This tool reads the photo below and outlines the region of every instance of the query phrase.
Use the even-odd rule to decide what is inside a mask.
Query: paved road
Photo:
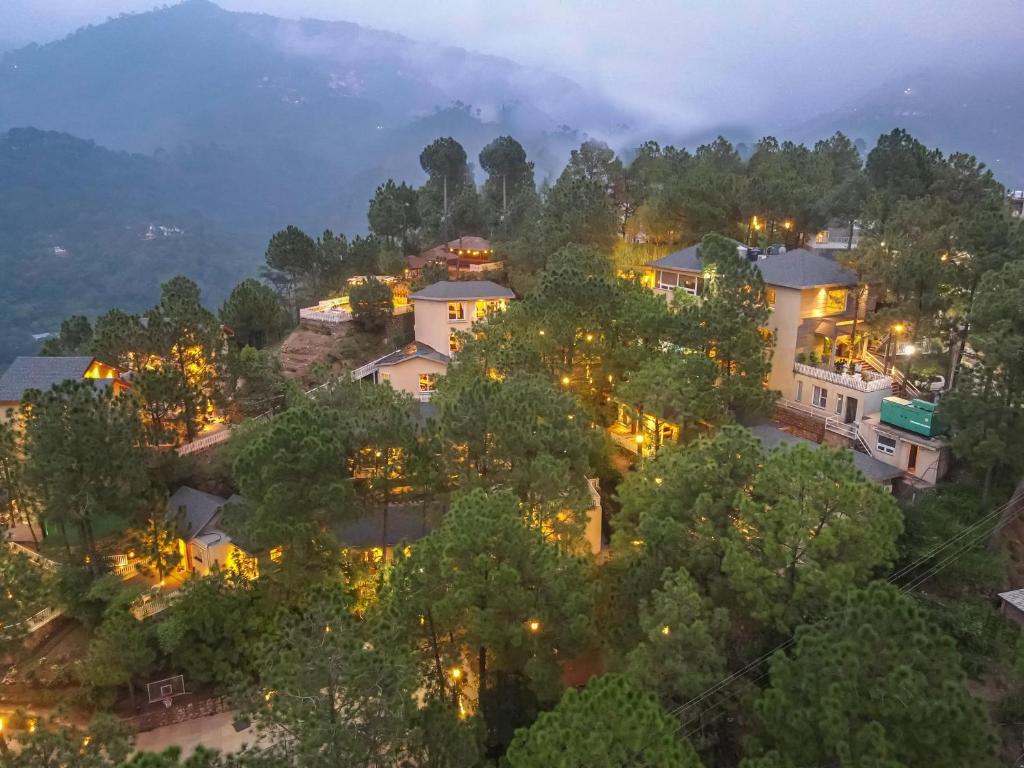
[[[176,745],[182,747],[182,755],[188,757],[199,745],[224,752],[238,751],[245,743],[253,743],[256,737],[252,728],[236,733],[233,724],[235,714],[231,712],[223,712],[214,715],[198,718],[140,733],[136,742],[136,749],[140,751],[162,751],[168,747]]]

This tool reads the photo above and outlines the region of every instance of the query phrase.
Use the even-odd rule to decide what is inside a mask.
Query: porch
[[[657,418],[650,414],[640,413],[632,406],[622,403],[616,403],[616,416],[614,422],[608,427],[607,432],[613,443],[633,454],[644,457],[653,456],[662,445],[679,440],[680,430],[678,425]]]

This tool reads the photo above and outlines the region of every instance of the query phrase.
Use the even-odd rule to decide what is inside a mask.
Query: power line
[[[907,575],[948,547],[964,539],[969,539],[937,564],[899,588],[900,593],[904,594],[920,586],[979,543],[1010,523],[1022,510],[1016,509],[1003,520],[1002,515],[1012,505],[1020,506],[1016,493],[1008,501],[938,545],[912,563],[905,566],[889,576],[887,583],[891,584]],[[667,713],[672,718],[712,696],[769,659],[779,651],[785,650],[795,643],[795,638],[791,637],[752,661],[696,696]],[[692,724],[702,716],[723,705],[737,694],[733,694],[680,723],[676,731]],[[770,670],[766,668],[750,681],[755,686],[769,674]],[[985,530],[980,537],[971,537],[995,518],[999,518],[995,525]],[[701,730],[703,724],[684,734],[685,739]],[[832,617],[824,617],[808,625],[813,626],[828,620]],[[709,722],[715,722],[725,714],[723,710]],[[636,752],[637,756],[648,745],[644,745]]]

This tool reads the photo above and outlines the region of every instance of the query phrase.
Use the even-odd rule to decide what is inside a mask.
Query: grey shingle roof
[[[840,266],[835,260],[826,255],[804,248],[800,248],[765,257],[755,262],[766,284],[775,286],[793,288],[804,288],[833,285],[853,286],[857,283],[856,275]],[[694,245],[648,263],[649,267],[699,272],[703,269],[698,246]]]
[[[221,497],[187,486],[182,486],[175,491],[168,501],[167,506],[168,518],[179,520],[184,538],[191,538],[199,535],[207,528],[217,515],[227,500]]]
[[[390,505],[387,517],[387,531],[386,542],[387,546],[395,546],[400,543],[412,543],[426,536],[432,528],[432,523],[423,515],[422,508],[412,505],[406,506]],[[382,510],[378,510],[355,521],[335,528],[335,533],[340,544],[358,548],[379,547],[384,539],[384,516]]]
[[[766,284],[794,288],[803,288],[832,285],[855,286],[858,281],[854,273],[845,269],[830,257],[804,248],[800,248],[769,256],[757,262],[763,278]]]
[[[429,345],[422,342],[415,341],[377,360],[375,365],[382,366],[395,365],[417,357],[432,360],[446,364],[450,362],[450,357],[439,352]]]
[[[514,298],[514,294],[510,289],[488,280],[468,280],[464,281],[440,281],[424,288],[410,295],[409,299],[434,300],[442,301],[455,300]]]
[[[0,401],[20,401],[25,391],[32,389],[45,391],[56,385],[68,380],[81,380],[85,372],[93,362],[93,358],[84,356],[54,357],[37,356],[39,357],[17,357],[0,377]]]
[[[998,596],[1004,601],[1020,611],[1024,612],[1024,589],[1018,589],[1001,593]]]
[[[817,443],[784,431],[774,424],[770,423],[765,423],[748,427],[766,450],[772,450],[783,445],[793,445],[802,444],[814,448],[818,447]],[[864,475],[867,479],[880,483],[890,481],[904,475],[900,469],[858,451],[852,451],[854,464]]]

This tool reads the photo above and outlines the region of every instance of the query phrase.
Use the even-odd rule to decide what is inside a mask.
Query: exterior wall
[[[596,555],[600,553],[602,548],[602,537],[603,513],[597,479],[588,479],[592,504],[591,508],[588,513],[587,522],[585,530],[585,539],[592,553]]]
[[[413,301],[415,317],[415,341],[427,344],[443,354],[450,354],[450,340],[453,331],[468,332],[478,317],[478,299],[466,299],[451,302],[438,300],[418,299]],[[462,304],[464,320],[449,320],[449,304]],[[498,303],[502,308],[507,305],[507,300],[501,298]]]
[[[841,383],[844,378],[856,381],[856,377],[835,375],[828,378],[805,374],[793,371],[790,393],[783,393],[784,398],[821,412],[821,417],[836,417],[845,420],[847,398],[854,398],[857,402],[857,409],[854,415],[853,423],[861,421],[865,416],[879,412],[882,400],[892,394],[891,385],[880,383],[871,391],[865,391],[856,385],[848,386]],[[815,385],[827,391],[825,407],[820,409],[814,405],[812,399]],[[843,407],[840,413],[836,413],[837,397],[843,395]],[[829,373],[822,370],[823,375]]]
[[[896,438],[896,449],[894,455],[878,450],[878,421],[873,419],[859,425],[860,434],[874,458],[904,471],[907,475],[925,485],[933,485],[944,477],[949,468],[949,447],[942,444],[931,446],[905,438],[894,430],[884,430],[885,435]],[[917,445],[917,456],[914,469],[908,469],[913,445]]]
[[[447,369],[447,365],[441,362],[421,357],[416,357],[394,365],[380,367],[377,372],[377,382],[389,381],[394,389],[404,391],[416,397],[423,395],[419,385],[419,377],[421,373],[443,375]]]
[[[796,355],[797,335],[801,314],[801,294],[799,290],[772,286],[775,296],[767,328],[775,334],[775,344],[772,360],[772,366],[768,381],[768,388],[782,392],[782,396],[787,399],[793,399],[793,366]]]

